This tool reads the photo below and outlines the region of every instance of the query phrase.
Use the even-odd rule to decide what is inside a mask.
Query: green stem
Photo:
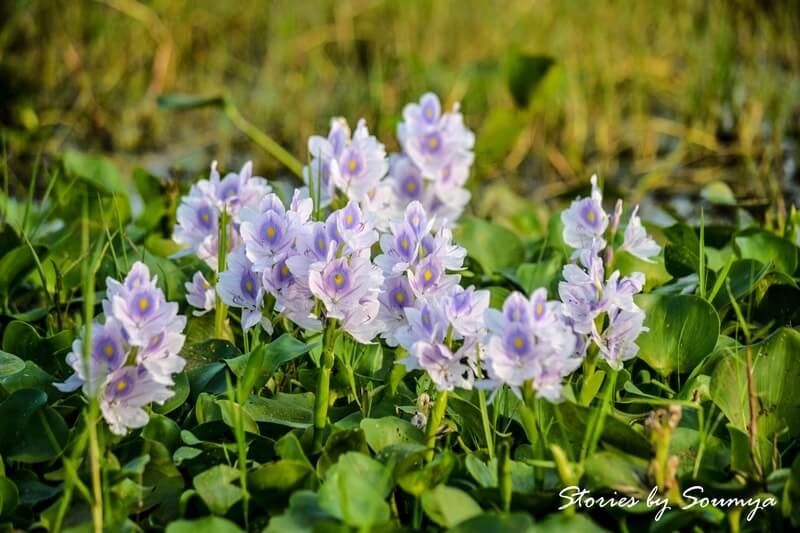
[[[219,221],[218,254],[218,264],[217,269],[216,284],[219,284],[219,274],[226,270],[227,236],[227,229],[228,215],[226,209],[222,209]],[[215,338],[223,338],[225,321],[227,310],[226,306],[217,292],[215,306]]]
[[[327,416],[329,404],[330,388],[330,379],[331,371],[334,365],[335,357],[334,351],[336,322],[333,320],[329,320],[323,339],[323,349],[320,361],[320,369],[315,400],[313,419],[314,425],[314,449],[318,450],[322,448],[324,431],[327,426]]]
[[[232,102],[227,99],[225,99],[224,112],[233,125],[241,131],[248,137],[290,170],[294,174],[302,180],[303,176],[302,164],[289,152],[285,149],[272,138],[244,118]]]
[[[513,487],[511,472],[510,447],[508,441],[502,441],[498,446],[498,458],[497,469],[498,483],[503,511],[507,513],[510,511]]]
[[[479,390],[478,393],[479,405],[481,413],[482,423],[489,456],[490,459],[494,458],[495,454],[493,434],[494,434],[489,418],[487,402],[485,392],[484,390]]]
[[[94,529],[95,533],[103,533],[103,505],[99,440],[97,432],[97,422],[99,411],[97,396],[98,391],[93,390],[89,399],[89,407],[87,415],[87,428],[89,439],[89,449],[90,471],[92,490],[92,500],[91,511]],[[94,272],[89,264],[95,261],[85,261],[82,266],[85,333],[83,341],[83,358],[85,375],[91,375],[90,365],[95,294],[94,289]],[[89,224],[89,202],[87,189],[83,204],[81,236],[83,255],[88,256],[90,247],[89,242],[90,237]]]
[[[618,375],[618,371],[612,369],[605,388],[601,405],[591,413],[587,426],[581,453],[581,463],[594,452],[598,444],[604,428],[605,423],[605,419],[610,410]]]
[[[433,406],[430,412],[426,429],[425,440],[427,449],[426,456],[427,462],[433,459],[437,431],[442,422],[446,411],[448,391],[440,391],[437,396]]]

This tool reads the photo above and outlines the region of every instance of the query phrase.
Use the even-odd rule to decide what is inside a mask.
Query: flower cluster
[[[252,178],[250,165],[220,181],[214,164],[210,178],[194,186],[179,210],[175,238],[216,268],[220,217],[230,214],[227,261],[213,288],[199,272],[187,286],[187,300],[199,315],[213,309],[215,294],[228,306],[242,309],[241,326],[246,331],[259,323],[270,334],[277,319],[284,318],[307,330],[317,331],[332,323],[362,344],[379,338],[408,355],[399,361],[411,369],[425,369],[438,389],[509,386],[517,395],[530,382],[537,396],[556,402],[563,397],[563,380],[580,365],[590,345],[613,369],[637,354],[636,338],[644,329],[644,315],[632,298],[643,289],[644,275],[638,272],[624,278],[617,270],[605,277],[616,248],[648,261],[660,250],[641,224],[636,207],[631,214],[620,246],[613,247],[623,208],[620,201],[612,217],[603,209],[601,192],[593,176],[591,197],[576,200],[562,214],[564,242],[575,249],[571,264],[565,265],[558,293],[561,301],[549,300],[545,288],[536,289],[529,298],[513,292],[500,310],[489,309],[489,291],[462,286],[460,274],[467,251],[453,242],[452,228],[470,197],[464,186],[473,162],[474,135],[466,128],[457,106],[443,113],[438,97],[429,93],[405,108],[397,131],[403,153],[387,156],[385,148],[370,132],[362,119],[352,133],[345,119],[333,119],[327,137],[313,136],[309,139],[310,162],[304,169],[305,188],[297,189],[287,207],[261,178]]]
[[[645,281],[644,274],[637,272],[625,277],[615,270],[606,278],[607,266],[601,257],[601,252],[608,246],[612,246],[622,213],[622,202],[618,200],[613,217],[609,217],[602,207],[602,193],[597,184],[597,176],[592,176],[592,197],[576,200],[561,216],[564,225],[563,238],[566,243],[576,249],[573,255],[577,262],[564,266],[563,280],[559,285],[559,294],[564,304],[564,314],[572,323],[575,331],[588,336],[599,349],[600,355],[613,369],[620,369],[623,362],[636,356],[638,348],[635,342],[639,335],[648,329],[644,326],[645,313],[635,304],[633,297],[642,291]],[[659,252],[660,248],[646,232],[638,216],[638,205],[631,214],[621,245],[616,251],[625,251],[647,262]],[[607,253],[606,258],[613,258],[613,254]]]
[[[178,315],[178,304],[166,301],[163,293],[157,286],[157,277],[151,277],[146,264],[136,262],[123,282],[107,279],[106,299],[102,302],[105,318],[105,323],[95,322],[92,327],[88,361],[84,359],[84,338],[76,339],[66,360],[75,373],[64,382],[54,386],[65,392],[82,388],[86,395],[98,397],[103,416],[115,434],[123,435],[131,428],[143,427],[149,419],[144,407],[152,403],[162,403],[174,395],[172,375],[183,370],[186,361],[178,355],[184,343],[185,316]]]
[[[547,300],[546,289],[538,288],[528,300],[520,293],[512,293],[506,300],[501,311],[491,309],[486,312],[486,323],[489,330],[486,367],[490,386],[503,383],[507,385],[518,395],[525,382],[531,382],[537,395],[551,401],[559,401],[562,397],[562,380],[580,365],[585,354],[586,344],[580,335],[575,332],[570,321],[564,313],[564,305],[560,302]]]

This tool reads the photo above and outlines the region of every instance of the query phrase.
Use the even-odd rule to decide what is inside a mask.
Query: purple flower
[[[228,269],[220,274],[216,290],[223,302],[230,306],[243,309],[242,328],[246,331],[260,322],[266,331],[272,333],[271,323],[262,314],[261,308],[263,303],[264,291],[262,287],[261,276],[254,270],[254,266],[243,250],[241,249],[228,257]]]
[[[624,361],[634,358],[637,354],[639,348],[635,341],[641,333],[649,329],[643,325],[646,313],[638,309],[633,311],[621,310],[611,313],[608,327],[600,335],[595,328],[592,332],[592,339],[600,349],[600,354],[614,370],[618,370],[622,368]]]
[[[173,237],[174,241],[185,246],[180,255],[192,253],[197,254],[201,259],[206,261],[215,255],[215,250],[210,250],[209,241],[217,237],[219,213],[213,199],[203,192],[199,185],[193,185],[188,195],[183,197],[176,213],[177,224],[174,230]]]
[[[310,137],[308,143],[308,149],[312,160],[303,170],[304,180],[309,190],[309,197],[319,198],[321,207],[329,205],[335,193],[336,186],[331,178],[331,167],[338,162],[350,138],[350,130],[344,118],[333,118],[331,122],[331,127],[327,138],[315,135]]]
[[[147,424],[149,417],[144,407],[152,403],[162,404],[175,394],[165,385],[154,380],[147,370],[143,367],[128,367],[121,368],[109,376],[101,396],[100,403],[101,411],[112,432],[118,435],[125,435],[129,429],[142,427]]]
[[[454,106],[452,112],[442,114],[438,98],[433,93],[426,93],[421,99],[419,104],[408,104],[403,111],[404,121],[398,124],[397,136],[405,152],[422,172],[423,176],[434,181],[441,179],[443,172],[456,161],[464,161],[470,166],[474,157],[472,151],[475,141],[475,135],[465,127],[462,116],[458,109],[458,105]]]
[[[414,307],[406,307],[405,312],[407,325],[400,328],[394,333],[399,345],[412,353],[416,342],[425,342],[434,344],[443,342],[449,329],[449,323],[436,301],[427,301],[423,299],[417,299]],[[411,365],[410,369],[417,368]]]
[[[438,390],[449,391],[457,388],[471,390],[475,381],[475,366],[478,346],[475,342],[466,343],[454,353],[446,346],[440,343],[431,344],[426,342],[418,342],[414,348],[414,355],[417,360],[418,366],[426,371]]]
[[[563,378],[579,366],[583,353],[577,350],[577,338],[567,320],[561,314],[562,309],[558,302],[550,302],[545,299],[546,291],[537,288],[530,300],[518,293],[512,293],[506,301],[502,313],[491,310],[486,311],[486,321],[489,332],[486,352],[486,369],[491,383],[508,385],[517,395],[525,382],[531,381],[538,396],[554,401],[560,400]]]
[[[211,193],[219,210],[226,209],[231,215],[234,223],[240,223],[239,212],[242,207],[255,208],[263,197],[272,191],[265,178],[252,176],[252,162],[245,163],[239,173],[228,173],[222,180],[217,169],[217,162],[213,161],[212,165],[208,189]]]
[[[639,218],[638,213],[639,206],[637,205],[634,209],[624,233],[624,239],[619,251],[626,251],[635,256],[648,262],[652,262],[652,257],[658,255],[660,248],[658,244],[648,235]]]
[[[130,428],[141,427],[146,424],[148,417],[143,407],[152,402],[162,403],[174,394],[168,387],[173,384],[172,375],[184,369],[185,361],[179,354],[185,339],[182,332],[186,324],[186,318],[177,314],[177,304],[168,302],[143,263],[136,262],[122,283],[108,278],[106,294],[108,299],[102,302],[106,320],[105,324],[95,323],[92,328],[91,347],[88,362],[84,361],[84,336],[75,341],[66,360],[75,373],[63,383],[54,384],[60,391],[69,392],[82,387],[84,394],[99,397],[103,415],[114,433],[122,435]]]
[[[356,252],[369,249],[378,239],[378,234],[367,221],[357,203],[351,200],[346,207],[333,213],[336,221],[336,234],[343,244],[347,245],[349,251]]]
[[[381,335],[386,341],[389,346],[397,346],[399,342],[396,336],[397,331],[407,325],[405,308],[414,306],[415,298],[406,276],[399,275],[385,278],[383,287],[378,298],[380,306],[379,318],[385,327]]]
[[[395,275],[407,271],[418,259],[418,246],[419,240],[413,229],[405,223],[393,225],[392,234],[384,234],[380,236],[380,246],[383,253],[379,255],[375,258],[375,263],[388,275]]]
[[[309,188],[313,194],[319,186],[323,197],[331,197],[333,192],[332,187],[339,188],[350,200],[361,201],[378,186],[388,169],[385,148],[374,136],[370,135],[364,120],[360,120],[351,139],[349,129],[343,119],[335,119],[327,139],[315,135],[309,141],[309,150],[313,160],[305,173]]]
[[[368,258],[353,255],[339,258],[329,257],[327,262],[312,264],[309,274],[309,286],[312,293],[324,303],[329,318],[344,319],[356,307],[368,300],[374,300],[377,304],[377,296],[383,281],[383,275],[379,269],[373,265]],[[374,316],[378,316],[376,307]]]
[[[191,282],[185,282],[186,296],[186,300],[191,306],[197,308],[192,312],[196,316],[201,316],[215,308],[215,290],[205,278],[201,271],[196,271]]]
[[[311,199],[301,199],[297,194],[293,200],[293,208],[287,212],[277,195],[271,193],[264,197],[256,210],[243,209],[241,213],[242,222],[241,227],[241,232],[245,247],[247,257],[253,263],[253,267],[256,272],[263,272],[269,270],[273,266],[284,259],[292,252],[296,237],[300,229],[307,221],[311,212]]]
[[[578,250],[590,248],[596,240],[599,244],[599,249],[603,249],[605,245],[604,234],[608,226],[608,216],[602,206],[602,194],[597,185],[597,176],[593,175],[591,179],[592,183],[592,197],[574,200],[569,209],[562,212],[561,217],[563,225],[563,239],[566,244]]]
[[[475,290],[474,286],[470,286],[466,290],[456,285],[455,292],[446,299],[444,310],[446,316],[456,333],[462,337],[480,336],[485,329],[484,315],[489,306],[490,296],[489,290]]]

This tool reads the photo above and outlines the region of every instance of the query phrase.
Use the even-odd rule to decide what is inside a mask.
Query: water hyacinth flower
[[[488,290],[475,290],[474,285],[465,289],[456,285],[454,292],[445,300],[444,311],[446,317],[456,334],[461,337],[472,337],[481,336],[485,329],[484,318],[485,311],[489,308],[490,294]]]
[[[238,228],[240,210],[246,207],[255,208],[263,196],[272,190],[264,178],[252,176],[252,162],[247,162],[238,173],[230,173],[221,179],[215,160],[211,165],[209,179],[204,179],[191,186],[190,193],[182,198],[176,214],[177,222],[172,239],[186,247],[176,255],[195,254],[215,270],[217,269],[219,230],[219,220],[223,209],[231,216],[232,223],[228,229],[228,243],[229,251],[235,251],[240,245]]]
[[[262,308],[264,292],[260,275],[255,272],[253,264],[245,254],[244,249],[241,249],[228,257],[228,269],[219,275],[219,279],[216,289],[222,301],[229,306],[242,309],[242,328],[245,332],[260,322],[267,333],[272,333],[272,326],[268,318],[262,315]]]
[[[149,419],[144,407],[152,403],[163,403],[175,393],[169,388],[173,383],[172,375],[183,370],[186,361],[178,355],[186,339],[182,333],[186,323],[185,317],[177,314],[177,304],[167,301],[144,263],[136,262],[122,283],[107,278],[107,299],[101,302],[107,319],[104,324],[94,323],[92,330],[92,338],[88,361],[84,360],[84,337],[76,340],[66,358],[67,363],[75,372],[65,382],[53,384],[60,390],[66,392],[82,388],[85,395],[98,397],[102,414],[114,433],[124,435],[131,428],[143,427]]]
[[[431,344],[443,343],[449,330],[450,325],[444,313],[440,308],[439,302],[435,300],[417,299],[414,307],[405,307],[406,325],[394,332],[399,345],[406,349],[409,353],[413,353],[415,345],[419,342],[425,342]],[[404,361],[400,361],[410,369],[419,368],[415,358],[411,357]]]
[[[637,355],[639,348],[635,342],[639,335],[649,329],[643,325],[645,317],[645,313],[641,309],[629,310],[620,309],[608,315],[610,316],[609,324],[601,334],[594,330],[592,334],[592,339],[597,345],[604,360],[615,370],[621,370],[623,362],[633,358]]]
[[[578,251],[590,248],[595,241],[599,244],[599,249],[605,248],[605,241],[603,236],[608,226],[609,220],[607,213],[602,208],[602,193],[597,184],[597,175],[591,177],[592,191],[590,198],[581,198],[574,200],[569,208],[561,213],[561,218],[563,225],[563,238],[565,243]]]
[[[454,164],[460,164],[469,168],[474,158],[472,151],[475,141],[475,135],[465,127],[458,105],[454,105],[451,112],[443,113],[438,97],[432,93],[425,93],[418,103],[408,104],[403,111],[403,122],[398,124],[397,135],[403,150],[420,170],[424,177],[436,181],[440,180],[445,172],[452,173]]]
[[[456,388],[471,390],[475,382],[475,370],[478,346],[477,342],[472,341],[464,344],[454,354],[446,345],[439,343],[432,344],[425,342],[418,342],[414,348],[414,356],[418,362],[418,366],[426,371],[439,391],[450,391]]]
[[[312,200],[307,198],[301,198],[296,191],[291,208],[287,211],[277,195],[271,193],[262,199],[257,209],[243,209],[241,213],[242,222],[240,231],[243,239],[247,257],[253,263],[253,267],[256,272],[263,272],[269,270],[276,264],[285,259],[292,253],[296,238],[300,229],[309,219],[313,206]]]
[[[323,303],[327,317],[339,320],[343,329],[360,342],[368,343],[381,331],[382,323],[378,320],[379,308],[378,295],[384,279],[381,270],[374,265],[369,258],[353,254],[348,256],[335,257],[332,250],[326,262],[318,262],[311,265],[309,273],[309,286],[311,293]]]
[[[639,206],[637,204],[632,212],[627,226],[624,233],[624,239],[619,251],[625,251],[647,262],[652,262],[651,258],[657,255],[660,251],[660,246],[649,236],[644,228],[638,215]]]
[[[401,342],[396,338],[397,331],[406,326],[406,308],[413,308],[415,304],[415,298],[406,276],[400,275],[385,278],[383,286],[378,299],[380,304],[379,319],[383,325],[381,336],[389,346],[397,346]]]
[[[196,316],[202,316],[215,308],[215,290],[200,271],[196,271],[191,281],[184,284],[186,291],[186,297],[187,303],[196,309],[192,312]]]
[[[504,304],[502,312],[487,309],[486,322],[489,332],[486,348],[485,364],[490,383],[508,385],[515,394],[520,395],[520,390],[526,382],[531,381],[537,396],[552,401],[561,400],[563,379],[581,364],[582,354],[577,348],[576,338],[567,321],[561,317],[561,307],[559,303],[542,300],[540,291],[536,291],[530,301],[519,293],[512,293]]]
[[[351,200],[360,201],[365,199],[369,193],[375,189],[386,174],[388,167],[385,148],[374,136],[370,135],[365,121],[360,119],[352,136],[345,120],[341,119],[334,119],[328,137],[313,136],[309,141],[309,150],[312,160],[305,174],[310,193],[314,193],[318,189],[326,200],[332,196],[333,188],[339,189]]]

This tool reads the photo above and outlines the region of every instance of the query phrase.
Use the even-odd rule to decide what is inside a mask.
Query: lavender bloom
[[[312,293],[324,303],[329,317],[338,319],[344,317],[348,308],[357,305],[361,299],[368,296],[372,293],[376,296],[383,281],[383,274],[366,258],[356,256],[336,258],[329,256],[327,263],[315,263],[311,268],[309,275],[309,285]]]
[[[345,208],[334,212],[336,223],[336,234],[347,247],[349,251],[356,252],[369,249],[378,239],[378,235],[370,223],[366,221],[357,203],[351,200]]]
[[[487,290],[475,290],[474,286],[470,286],[466,290],[457,285],[454,292],[446,300],[444,306],[444,312],[454,331],[461,337],[470,337],[479,336],[485,331],[484,315],[489,306],[490,294]]]
[[[415,345],[414,354],[418,362],[419,367],[425,369],[438,390],[449,391],[458,388],[471,390],[475,382],[475,365],[477,345],[475,342],[466,343],[454,353],[446,346],[440,343],[432,344],[420,342]]]
[[[638,213],[639,206],[637,205],[634,209],[624,233],[624,239],[620,251],[626,251],[635,256],[648,262],[652,262],[651,257],[656,256],[660,251],[659,245],[648,235],[639,218]]]
[[[380,304],[379,319],[384,324],[384,329],[381,335],[386,341],[388,345],[393,347],[399,344],[396,334],[399,330],[407,325],[405,308],[414,307],[415,297],[405,276],[399,275],[392,277],[385,278],[383,287],[378,298]]]
[[[599,250],[605,247],[603,236],[608,226],[608,216],[602,208],[602,194],[597,185],[597,175],[592,175],[592,197],[574,200],[569,209],[562,212],[561,217],[564,226],[563,233],[563,238],[566,244],[578,250],[590,248],[595,240],[599,243]]]
[[[452,232],[449,228],[443,227],[438,230],[435,235],[427,235],[422,238],[420,244],[420,258],[435,258],[446,270],[459,270],[463,268],[463,263],[466,256],[466,249],[458,245],[453,243],[453,237]]]
[[[177,304],[165,301],[163,293],[157,288],[155,277],[151,278],[149,271],[143,263],[137,261],[122,283],[108,278],[106,292],[108,299],[102,302],[106,318],[105,324],[94,324],[88,365],[84,360],[84,338],[75,340],[66,361],[76,372],[63,383],[53,384],[60,390],[67,392],[82,387],[85,394],[99,397],[102,413],[114,433],[122,435],[130,428],[143,427],[149,418],[143,407],[152,402],[162,403],[174,394],[168,387],[173,384],[172,375],[182,370],[186,361],[178,355],[186,337],[181,333],[186,324],[186,318],[177,314]]]
[[[262,315],[261,308],[263,301],[264,293],[260,276],[255,272],[253,263],[249,260],[244,251],[241,249],[228,257],[228,269],[220,274],[216,290],[223,302],[230,306],[243,309],[242,328],[246,331],[260,322],[262,326],[269,334],[272,330],[271,323]]]
[[[398,138],[404,150],[426,178],[436,181],[440,180],[446,168],[451,173],[454,162],[461,162],[470,166],[474,157],[472,151],[475,141],[475,135],[465,127],[462,116],[458,109],[458,104],[454,105],[452,112],[442,114],[438,96],[428,92],[421,99],[419,104],[408,104],[403,111],[404,121],[398,124]]]
[[[595,329],[592,333],[592,338],[600,349],[600,354],[614,370],[621,370],[624,361],[634,358],[637,354],[639,348],[635,341],[641,333],[650,329],[643,325],[645,317],[644,312],[638,309],[633,311],[621,310],[610,314],[610,323],[601,335]]]
[[[241,213],[242,222],[240,230],[245,244],[246,254],[256,272],[264,272],[287,257],[291,253],[299,229],[307,221],[312,209],[310,199],[300,199],[297,195],[293,201],[293,205],[297,206],[297,210],[286,211],[278,196],[271,193],[262,199],[257,210],[243,209]]]
[[[107,301],[103,302],[103,307],[107,316],[113,316],[122,323],[127,335],[126,339],[132,346],[145,346],[149,339],[146,332],[153,329],[155,325],[176,323],[178,308],[177,302],[166,302],[163,292],[156,287],[156,277],[150,278],[147,266],[138,261],[134,266],[122,285],[111,279],[107,279],[107,284],[109,288],[107,292]]]
[[[407,271],[415,264],[418,259],[418,246],[419,240],[413,229],[405,223],[393,225],[392,234],[384,234],[380,236],[380,246],[383,253],[379,255],[375,258],[375,264],[379,266],[387,275],[395,275]]]
[[[426,342],[432,344],[440,343],[444,341],[450,325],[436,301],[427,301],[423,299],[417,299],[415,307],[406,307],[405,312],[407,325],[400,328],[394,333],[399,345],[406,349],[409,353],[413,352],[415,343]],[[404,363],[410,369],[417,368],[416,359],[412,358]]]
[[[320,206],[324,207],[329,205],[335,193],[335,185],[331,177],[331,166],[339,161],[342,156],[345,147],[350,137],[350,130],[344,118],[333,118],[331,122],[331,127],[327,138],[315,135],[310,137],[308,143],[308,151],[312,158],[310,164],[303,169],[304,180],[309,190],[309,195],[319,199]]]
[[[125,435],[129,429],[144,427],[149,420],[148,413],[142,408],[151,403],[162,404],[174,395],[174,391],[170,390],[167,386],[154,380],[147,370],[143,367],[123,367],[109,376],[105,385],[100,401],[101,411],[112,432],[118,435]]]
[[[212,248],[209,241],[216,238],[218,231],[218,222],[219,214],[213,198],[210,198],[198,184],[191,187],[189,194],[183,197],[176,213],[177,222],[173,235],[173,241],[186,246],[178,255],[185,255],[191,253],[197,254],[202,260],[207,261],[216,255],[216,244]]]
[[[486,366],[489,377],[493,382],[507,384],[517,395],[525,382],[531,381],[538,395],[553,402],[561,399],[562,379],[578,367],[583,354],[576,349],[576,337],[565,319],[561,318],[561,306],[556,302],[549,302],[542,299],[543,289],[539,289],[529,301],[518,293],[514,293],[506,300],[502,313],[486,311],[486,321],[490,331],[487,346]]]
[[[337,119],[332,122],[331,131],[327,139],[315,136],[309,140],[309,148],[312,158],[310,168],[305,173],[311,189],[321,186],[320,191],[329,198],[333,194],[332,186],[342,190],[350,200],[361,201],[376,187],[387,172],[388,165],[384,146],[375,137],[370,135],[364,120],[360,120],[351,138],[346,123],[341,119]]]
[[[213,161],[211,169],[208,190],[212,196],[219,210],[226,209],[232,216],[233,223],[240,223],[239,212],[242,207],[256,208],[261,198],[270,193],[272,189],[264,178],[252,176],[252,162],[248,161],[243,166],[239,173],[228,173],[222,180],[217,169],[217,162]]]
[[[66,362],[74,370],[74,374],[64,382],[53,384],[57,389],[63,392],[70,392],[82,387],[85,394],[92,395],[96,392],[98,384],[103,382],[107,376],[125,364],[130,348],[125,339],[125,334],[119,321],[111,317],[105,324],[93,323],[92,345],[88,367],[84,364],[83,345],[83,338],[78,338],[73,343],[71,352],[66,356]]]
[[[215,290],[205,278],[201,271],[196,271],[191,282],[185,282],[186,296],[186,300],[191,306],[197,308],[192,312],[196,316],[201,316],[214,309],[215,305]]]

